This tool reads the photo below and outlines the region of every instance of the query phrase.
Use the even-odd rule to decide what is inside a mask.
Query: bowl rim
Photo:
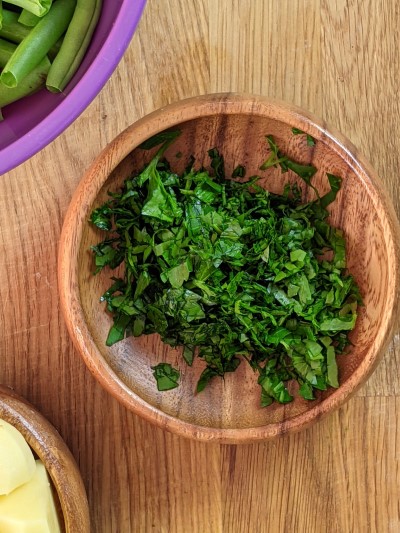
[[[394,209],[382,183],[370,165],[347,138],[320,119],[296,106],[270,98],[239,93],[216,93],[189,98],[169,105],[153,112],[134,123],[117,136],[99,155],[85,174],[74,194],[64,220],[59,246],[58,267],[58,283],[61,308],[70,336],[89,369],[102,386],[127,408],[156,425],[179,435],[199,440],[226,443],[246,443],[269,439],[305,428],[342,405],[362,384],[370,375],[383,355],[393,333],[399,294],[399,225]],[[78,279],[78,258],[83,228],[98,192],[112,170],[133,150],[142,142],[157,133],[192,119],[220,114],[254,114],[281,120],[312,135],[317,130],[326,144],[342,157],[363,182],[375,206],[383,209],[380,221],[386,230],[388,254],[395,258],[389,269],[388,286],[393,287],[386,300],[386,309],[379,332],[363,360],[351,377],[328,397],[304,413],[282,422],[250,428],[214,428],[198,425],[176,418],[149,404],[133,391],[117,376],[99,353],[87,327],[79,296]]]
[[[90,521],[88,501],[85,489],[79,469],[71,452],[58,432],[50,422],[24,398],[20,396],[11,388],[0,385],[0,418],[14,426],[23,436],[31,448],[43,462],[56,490],[63,516],[66,533],[90,533]]]
[[[94,99],[101,90],[117,66],[129,44],[131,40],[147,0],[135,0],[134,2],[128,1],[123,2],[117,17],[99,52],[79,81],[74,87],[47,116],[22,136],[0,150],[0,175],[8,172],[27,160],[50,143],[64,131],[86,108]],[[104,54],[105,50],[113,50],[113,58],[108,54]]]

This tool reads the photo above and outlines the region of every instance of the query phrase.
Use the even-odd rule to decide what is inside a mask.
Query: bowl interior
[[[360,167],[354,166],[342,147],[326,136],[321,129],[309,123],[307,131],[317,140],[315,147],[307,146],[305,135],[292,135],[292,125],[267,117],[240,113],[206,116],[181,123],[177,126],[183,134],[167,152],[167,157],[176,171],[182,171],[190,155],[194,155],[198,165],[210,166],[206,150],[216,146],[224,156],[227,177],[238,164],[246,166],[246,176],[258,174],[264,177],[262,183],[269,191],[282,192],[284,183],[297,181],[303,190],[304,199],[312,199],[312,193],[290,173],[284,174],[277,168],[262,172],[258,169],[269,153],[265,135],[272,134],[283,151],[298,161],[315,165],[320,170],[312,181],[321,194],[329,189],[326,172],[343,177],[342,188],[330,210],[332,224],[343,229],[347,240],[348,267],[360,287],[364,302],[355,329],[350,336],[354,345],[348,354],[339,356],[340,384],[344,385],[358,372],[365,361],[376,357],[376,340],[388,313],[387,294],[390,275],[391,261],[386,245],[385,222],[378,205],[378,197],[368,178]],[[260,408],[260,391],[256,375],[244,360],[236,372],[213,380],[201,394],[195,394],[196,384],[205,364],[197,359],[191,368],[183,361],[180,349],[173,349],[162,343],[157,335],[126,339],[110,348],[106,347],[105,342],[112,320],[98,300],[100,296],[110,285],[110,277],[116,273],[108,270],[94,277],[93,259],[89,249],[105,237],[88,223],[84,223],[78,258],[78,288],[80,301],[89,332],[100,356],[123,384],[151,406],[183,421],[208,428],[247,429],[285,422],[314,408],[338,392],[332,389],[320,394],[313,403],[298,397],[290,404]],[[136,148],[111,173],[90,208],[95,208],[107,199],[107,192],[117,190],[132,171],[139,170],[153,154]],[[169,362],[181,371],[181,384],[177,389],[162,393],[157,390],[151,367],[161,361]]]
[[[131,3],[127,0],[116,2],[112,0],[104,0],[99,21],[89,47],[77,72],[62,94],[53,94],[45,89],[8,106],[3,110],[4,120],[0,122],[0,174],[6,172],[32,155],[61,133],[85,108],[101,89],[117,64],[131,38],[146,0],[139,0]],[[31,131],[36,128],[34,136]]]

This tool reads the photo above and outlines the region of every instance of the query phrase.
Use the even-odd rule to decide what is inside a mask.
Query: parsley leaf
[[[300,134],[306,135],[307,145],[312,147],[313,146],[315,145],[315,140],[311,135],[307,134],[303,131],[297,128],[293,127],[292,129],[292,133],[295,135],[302,135]]]
[[[178,383],[180,375],[179,371],[174,368],[168,363],[160,363],[152,368],[155,379],[157,383],[157,387],[159,391],[165,391],[173,389],[178,387],[179,383]]]

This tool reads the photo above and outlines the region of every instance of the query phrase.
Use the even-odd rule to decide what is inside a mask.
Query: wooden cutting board
[[[400,530],[399,501],[400,471],[398,461],[400,446],[400,348],[398,335],[371,379],[344,408],[306,432],[268,443],[240,446],[199,444],[176,437],[148,424],[118,405],[92,378],[70,342],[59,308],[56,275],[57,246],[64,214],[82,174],[100,150],[131,122],[172,101],[207,92],[233,91],[258,93],[289,101],[322,117],[346,135],[373,165],[388,188],[396,208],[400,208],[399,167],[400,139],[400,65],[399,42],[400,12],[397,0],[348,2],[341,0],[217,0],[150,0],[127,53],[103,91],[74,124],[53,143],[22,166],[0,178],[0,382],[9,385],[35,405],[59,431],[78,462],[88,494],[93,533],[197,532],[202,533],[321,533],[395,532]]]

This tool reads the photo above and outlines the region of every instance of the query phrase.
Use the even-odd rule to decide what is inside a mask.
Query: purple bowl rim
[[[124,54],[131,40],[147,0],[137,0],[133,3],[129,0],[122,4],[120,11],[100,51],[80,80],[67,96],[42,120],[32,129],[0,151],[0,175],[4,174],[27,160],[42,149],[57,137],[79,116],[94,99],[108,80]],[[112,50],[117,48],[118,52],[112,61],[104,61],[101,53],[105,47]],[[7,152],[7,161],[4,160]]]

